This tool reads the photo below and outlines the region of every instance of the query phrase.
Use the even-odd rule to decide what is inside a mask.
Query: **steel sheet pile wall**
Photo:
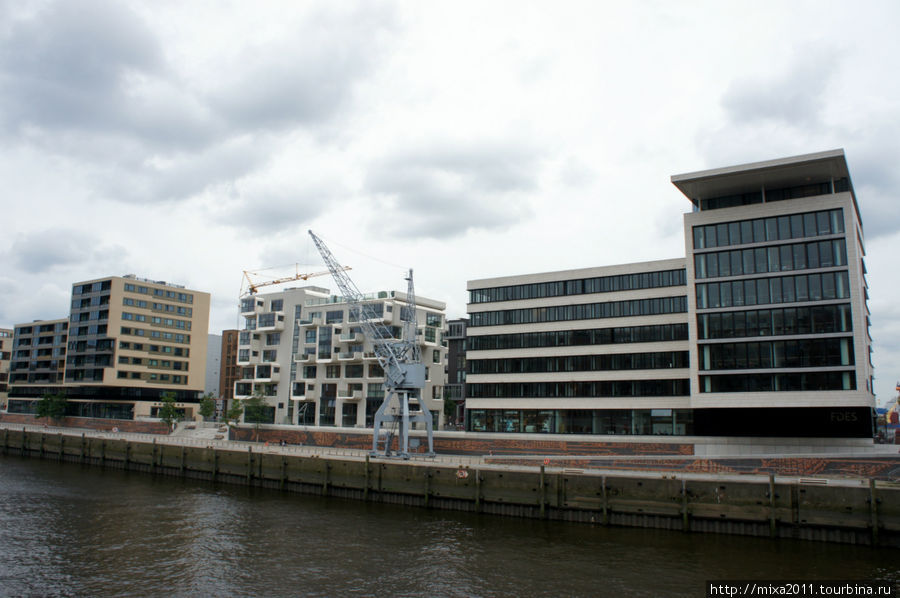
[[[601,525],[651,527],[692,532],[713,532],[893,546],[900,546],[900,485],[870,480],[857,486],[777,482],[771,475],[767,481],[699,480],[664,474],[659,477],[630,477],[627,473],[607,475],[579,470],[554,470],[489,466],[478,469],[423,462],[406,462],[382,459],[357,459],[290,454],[260,446],[231,449],[50,433],[4,429],[2,433],[2,453],[160,474],[264,487],[303,493],[370,501],[513,516],[583,522]]]

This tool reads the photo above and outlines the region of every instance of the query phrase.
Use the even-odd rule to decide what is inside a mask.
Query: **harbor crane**
[[[417,341],[416,304],[412,269],[408,271],[406,305],[401,310],[402,338],[396,340],[370,303],[364,302],[364,296],[322,240],[310,230],[309,233],[341,292],[350,307],[351,321],[356,317],[366,337],[371,341],[375,355],[384,373],[384,398],[374,417],[372,456],[379,456],[379,442],[383,442],[383,456],[392,457],[392,440],[396,430],[398,445],[397,457],[409,459],[409,432],[411,423],[424,423],[427,432],[428,456],[434,456],[433,443],[433,420],[423,397],[426,369],[422,361]],[[411,402],[417,403],[418,411],[410,411]]]

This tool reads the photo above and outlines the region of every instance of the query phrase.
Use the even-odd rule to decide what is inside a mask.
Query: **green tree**
[[[215,413],[216,407],[216,401],[211,393],[207,393],[201,400],[199,406],[199,414],[205,419],[209,419]]]
[[[225,415],[226,423],[230,426],[234,426],[244,413],[244,408],[240,400],[233,399]]]
[[[174,423],[181,419],[181,415],[176,407],[176,403],[175,394],[172,392],[164,392],[161,397],[162,406],[158,409],[158,417],[171,429]]]
[[[260,425],[266,417],[266,404],[263,387],[257,387],[253,395],[242,401],[245,422],[254,424],[254,429],[256,441],[259,442],[259,433]]]
[[[57,422],[64,417],[67,403],[67,397],[61,393],[51,394],[47,393],[37,402],[35,414],[39,418],[48,418]]]

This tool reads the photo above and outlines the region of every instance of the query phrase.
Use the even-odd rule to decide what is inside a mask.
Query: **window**
[[[326,378],[341,378],[341,365],[330,365],[326,367]]]

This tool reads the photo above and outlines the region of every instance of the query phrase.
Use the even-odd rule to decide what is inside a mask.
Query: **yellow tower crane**
[[[260,287],[280,284],[300,280],[307,280],[314,277],[331,274],[330,270],[311,273],[301,273],[299,270],[299,264],[295,264],[295,273],[294,275],[277,278],[269,280],[255,281],[253,277],[257,278],[265,276],[259,272],[243,270],[244,279],[247,286],[247,292],[242,292],[242,296],[256,294]],[[348,266],[342,269],[349,270],[352,268]],[[242,283],[242,291],[243,291],[243,281]]]

